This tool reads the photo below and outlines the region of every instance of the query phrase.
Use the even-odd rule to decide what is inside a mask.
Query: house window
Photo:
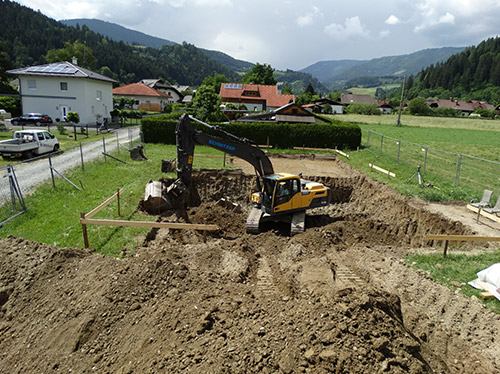
[[[97,101],[101,101],[102,99],[102,91],[98,91],[100,90],[96,91],[96,99]]]
[[[63,91],[68,91],[68,83],[66,82],[60,82],[60,90]]]
[[[28,89],[31,90],[36,90],[37,88],[36,84],[36,80],[34,79],[28,79],[27,81]]]

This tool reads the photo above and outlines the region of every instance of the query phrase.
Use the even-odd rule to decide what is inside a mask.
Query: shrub
[[[70,122],[77,124],[80,122],[79,114],[76,112],[68,112],[66,118],[67,121]]]
[[[257,144],[266,144],[269,137],[269,143],[278,148],[291,148],[298,146],[325,148],[355,149],[361,142],[361,131],[358,125],[336,121],[328,123],[302,124],[298,123],[226,123],[218,125],[224,130],[236,136],[250,139]],[[143,118],[142,129],[145,143],[156,143],[175,144],[175,128],[178,121],[162,116]],[[206,133],[222,136],[213,132],[209,129],[195,122],[192,125]]]
[[[381,112],[377,104],[367,104],[357,103],[353,103],[349,105],[345,109],[347,114],[353,114],[374,115],[381,115]]]

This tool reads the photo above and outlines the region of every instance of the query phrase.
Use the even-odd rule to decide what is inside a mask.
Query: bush
[[[269,137],[269,143],[278,148],[292,148],[296,146],[323,148],[345,148],[354,149],[361,144],[361,130],[358,125],[335,121],[328,123],[302,124],[295,123],[291,124],[285,123],[281,124],[271,123],[226,123],[218,125],[224,130],[236,136],[250,139],[257,144],[266,144]],[[178,121],[164,116],[156,116],[142,119],[142,130],[145,142],[154,143],[175,144],[175,129]],[[194,121],[193,126],[201,130],[205,133],[211,133],[217,136],[222,136],[218,133],[215,133]]]
[[[68,112],[66,118],[67,121],[72,123],[77,124],[80,122],[79,114],[76,112]]]
[[[61,135],[65,135],[66,134],[66,130],[63,123],[61,122],[57,122],[57,128],[59,132]]]
[[[345,109],[347,114],[353,114],[374,115],[381,115],[381,112],[377,104],[367,104],[357,103],[353,103],[349,105]]]

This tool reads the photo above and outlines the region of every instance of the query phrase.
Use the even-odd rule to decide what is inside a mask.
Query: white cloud
[[[389,25],[395,25],[401,23],[400,19],[396,16],[392,15],[386,19],[385,23]]]
[[[299,27],[303,27],[312,24],[313,20],[312,16],[308,14],[307,15],[299,16],[296,21],[296,22]]]
[[[220,31],[209,44],[207,48],[224,52],[235,58],[250,61],[255,61],[258,56],[267,55],[266,44],[249,33],[240,33],[234,30],[230,31]],[[263,63],[268,61],[257,61]]]
[[[300,27],[304,27],[313,24],[314,20],[317,18],[322,16],[322,14],[319,8],[315,6],[313,6],[311,11],[303,15],[299,16],[296,20],[296,24]]]
[[[454,15],[448,12],[446,14],[440,17],[438,23],[442,24],[444,23],[453,24],[455,23],[455,19]]]
[[[369,37],[369,32],[361,22],[358,16],[347,18],[344,25],[332,23],[324,28],[325,33],[333,38],[341,40],[342,39],[348,39],[365,38]]]

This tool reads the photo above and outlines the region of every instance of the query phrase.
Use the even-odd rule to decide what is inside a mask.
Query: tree
[[[277,82],[274,76],[274,70],[271,65],[261,64],[258,63],[253,66],[251,70],[244,75],[242,79],[242,83],[248,83],[266,85],[276,85]]]
[[[292,89],[288,83],[285,83],[282,88],[281,91],[282,94],[291,94],[289,95],[293,94],[293,93]]]
[[[47,62],[51,63],[55,62],[64,61],[72,61],[72,57],[76,57],[78,61],[78,65],[82,67],[87,68],[91,70],[95,70],[97,66],[97,60],[94,56],[91,49],[82,43],[78,40],[73,43],[67,42],[64,43],[64,48],[58,49],[52,49],[47,52],[46,57]]]
[[[216,73],[212,76],[207,76],[203,81],[202,85],[209,85],[213,87],[216,93],[220,93],[221,84],[229,82],[228,78],[223,74]]]
[[[427,115],[431,113],[431,110],[425,98],[419,97],[418,98],[412,99],[409,104],[408,106],[408,110],[410,114],[417,115]]]
[[[223,115],[220,109],[221,99],[219,95],[215,92],[214,88],[210,85],[203,85],[198,88],[193,99],[193,107],[195,111],[195,116],[199,119],[203,121],[220,121]]]

